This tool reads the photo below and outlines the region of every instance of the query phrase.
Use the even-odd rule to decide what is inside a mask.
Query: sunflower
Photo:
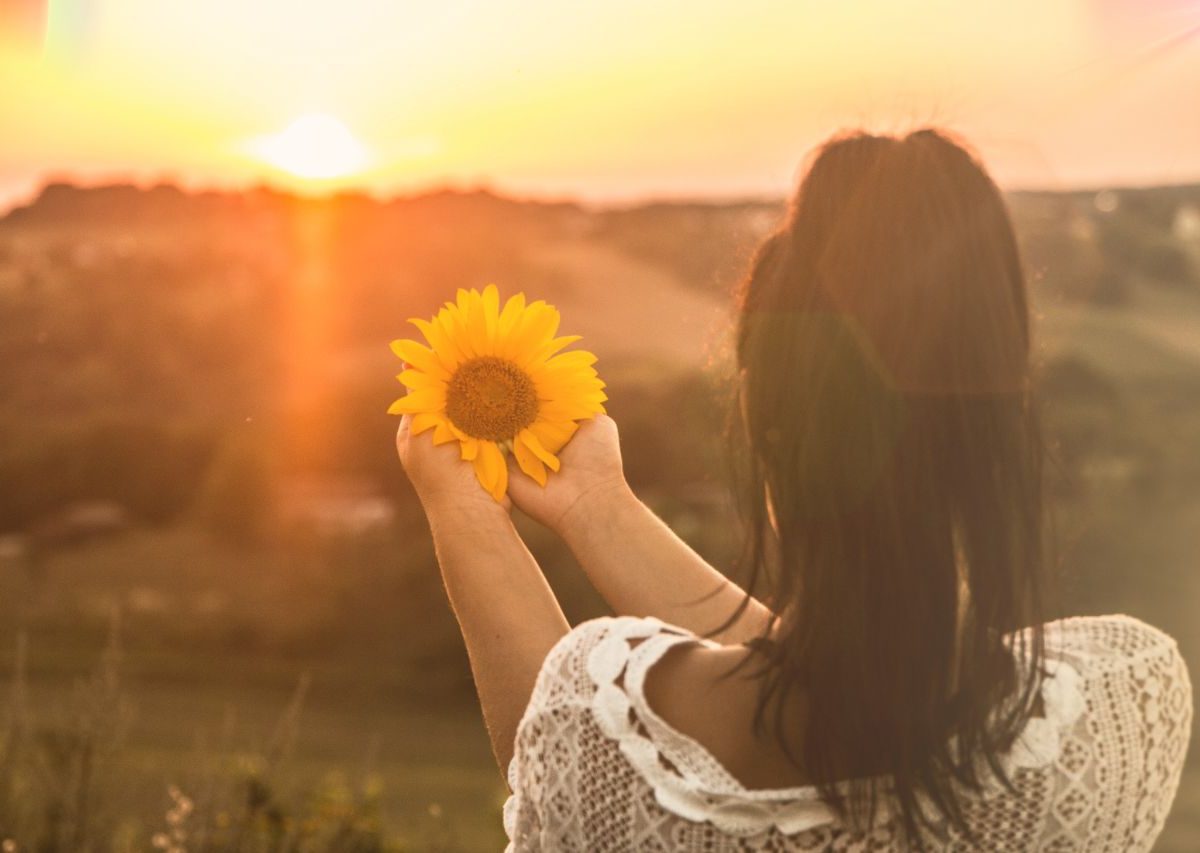
[[[555,337],[561,319],[558,310],[541,299],[527,304],[523,292],[510,297],[501,310],[497,286],[489,284],[483,291],[458,289],[456,302],[447,302],[431,320],[409,319],[421,332],[429,345],[406,339],[392,341],[391,348],[407,365],[397,379],[410,390],[388,408],[390,414],[410,414],[412,435],[432,429],[435,445],[458,440],[462,459],[472,462],[479,483],[499,502],[506,493],[508,476],[504,453],[511,452],[523,472],[544,487],[550,471],[561,469],[557,454],[578,428],[578,421],[604,412],[605,386],[593,366],[597,356],[582,350],[559,352],[580,336]]]

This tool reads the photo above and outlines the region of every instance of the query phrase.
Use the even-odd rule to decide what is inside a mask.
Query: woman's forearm
[[[509,515],[498,505],[427,507],[436,553],[450,603],[461,628],[493,751],[503,774],[513,754],[516,729],[531,694],[542,663],[550,649],[570,628],[541,570],[512,525]]]
[[[704,635],[726,622],[746,597],[744,591],[701,558],[624,485],[577,501],[562,518],[561,534],[598,591],[618,614],[653,616]],[[722,643],[739,643],[764,633],[772,614],[762,603],[752,598],[738,619],[713,638]]]

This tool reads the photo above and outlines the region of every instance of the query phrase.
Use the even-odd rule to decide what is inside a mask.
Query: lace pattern
[[[517,733],[516,753],[507,773],[513,794],[505,805],[504,820],[511,850],[695,850],[729,851],[903,850],[902,834],[885,813],[870,833],[856,833],[841,825],[813,786],[763,790],[745,788],[699,743],[668,725],[647,705],[643,687],[648,670],[672,647],[682,642],[709,642],[652,618],[620,617],[583,622],[549,653]],[[1046,626],[1047,675],[1042,684],[1043,716],[1032,718],[1003,762],[1015,784],[1015,794],[995,783],[966,803],[968,821],[987,850],[1148,850],[1161,828],[1177,787],[1190,729],[1192,697],[1186,669],[1171,638],[1129,616],[1064,619]],[[948,826],[944,850],[974,850]]]

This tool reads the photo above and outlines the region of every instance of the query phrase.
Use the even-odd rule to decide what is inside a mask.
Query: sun
[[[340,120],[328,114],[314,113],[298,117],[280,133],[260,138],[251,143],[251,148],[258,158],[299,178],[312,179],[328,179],[342,177],[358,172],[365,166],[368,158],[366,150]]]

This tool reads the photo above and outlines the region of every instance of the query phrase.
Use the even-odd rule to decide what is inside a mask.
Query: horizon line
[[[173,187],[188,195],[212,193],[232,195],[266,192],[302,199],[327,200],[349,196],[365,197],[380,204],[449,192],[463,195],[481,193],[520,203],[549,205],[572,204],[582,208],[599,210],[651,206],[657,204],[714,204],[721,205],[786,202],[795,190],[794,185],[780,191],[761,189],[699,191],[647,190],[608,194],[581,192],[526,191],[491,179],[436,179],[406,187],[374,188],[367,185],[349,185],[307,190],[266,179],[247,182],[189,181],[176,175],[141,177],[134,175],[98,175],[90,177],[48,171],[34,180],[31,189],[6,191],[0,186],[0,220],[19,209],[33,206],[49,186],[66,185],[83,191],[125,186],[145,191],[164,186]],[[1003,194],[1081,194],[1200,187],[1200,174],[1190,179],[1139,182],[1135,181],[1106,183],[999,185]]]

